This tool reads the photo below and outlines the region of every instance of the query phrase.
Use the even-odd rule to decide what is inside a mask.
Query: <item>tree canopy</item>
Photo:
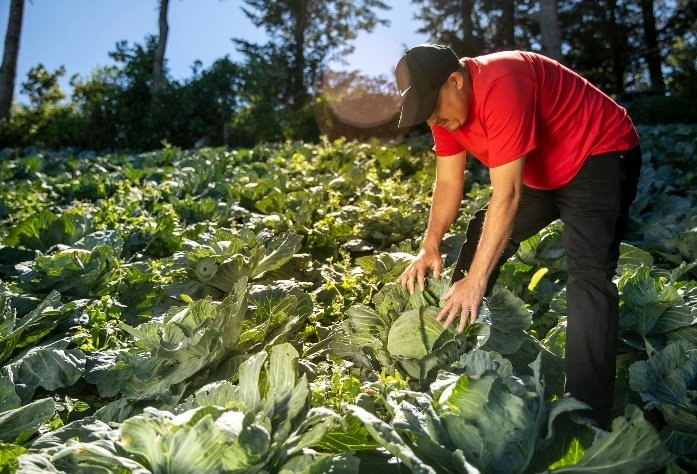
[[[55,148],[70,146],[91,149],[149,149],[167,143],[188,148],[197,144],[248,146],[259,142],[291,139],[316,140],[321,133],[354,136],[384,135],[393,125],[382,119],[378,128],[356,129],[356,122],[341,123],[342,113],[336,114],[338,97],[350,98],[322,88],[329,64],[352,52],[352,42],[361,31],[370,32],[379,25],[386,25],[387,3],[380,0],[295,0],[284,2],[265,0],[244,0],[240,12],[266,33],[266,41],[254,42],[233,36],[232,40],[242,59],[220,58],[204,70],[200,62],[193,65],[191,78],[175,81],[168,72],[163,54],[166,37],[166,2],[159,2],[160,35],[147,35],[140,44],[117,43],[110,55],[115,64],[96,67],[88,77],[73,76],[71,97],[61,91],[56,78],[69,72],[62,68],[50,72],[38,64],[21,84],[20,93],[28,97],[29,105],[14,105],[10,119],[0,122],[0,147],[32,145]],[[535,50],[556,58],[629,107],[634,122],[663,123],[697,121],[697,4],[688,0],[599,0],[593,3],[580,0],[413,0],[415,17],[431,41],[449,45],[461,56],[471,56],[509,49]],[[349,100],[356,100],[357,89],[366,97],[389,94],[390,76],[373,81],[354,72],[352,80],[362,79]],[[625,98],[651,91],[653,96],[628,103]],[[390,107],[393,101],[387,100],[378,102]],[[379,91],[370,88],[380,83]]]

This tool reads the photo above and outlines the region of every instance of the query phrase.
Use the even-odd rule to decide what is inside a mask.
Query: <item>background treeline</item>
[[[0,79],[0,147],[38,146],[47,148],[116,149],[144,150],[160,147],[163,142],[186,148],[198,145],[249,146],[259,142],[292,139],[313,141],[328,130],[340,130],[343,135],[371,134],[371,130],[344,124],[328,109],[331,101],[321,90],[322,77],[329,62],[351,51],[351,42],[360,31],[369,31],[386,22],[381,16],[390,5],[379,0],[295,0],[281,3],[273,0],[244,0],[242,13],[267,33],[268,43],[258,44],[232,39],[243,59],[220,58],[207,68],[196,62],[189,79],[172,80],[166,66],[167,16],[168,0],[159,1],[159,32],[146,37],[142,44],[118,43],[110,54],[115,65],[97,67],[89,77],[72,76],[70,98],[60,88],[58,80],[68,72],[63,67],[51,72],[38,64],[18,84],[19,93],[26,95],[28,106],[12,102],[24,0],[12,0]],[[470,56],[508,49],[538,50],[561,61],[628,106],[636,123],[697,122],[697,2],[686,0],[413,0],[422,32],[430,34],[432,41],[450,45],[458,54]],[[375,83],[383,95],[386,81],[364,81],[356,74],[347,76],[356,84],[344,89],[353,94],[377,94]],[[381,133],[394,127],[394,121],[380,126]],[[319,122],[330,126],[320,129]]]

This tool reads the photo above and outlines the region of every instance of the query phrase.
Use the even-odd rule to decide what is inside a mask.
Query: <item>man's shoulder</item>
[[[465,60],[476,64],[479,69],[483,71],[503,69],[514,69],[523,65],[528,65],[551,60],[542,55],[534,52],[516,50],[503,51],[477,56],[470,58],[465,58]]]
[[[522,78],[533,74],[534,66],[545,59],[537,53],[515,50],[513,51],[503,51],[464,59],[470,73],[473,77],[473,84],[486,88],[499,79],[506,76],[514,76],[518,78]]]

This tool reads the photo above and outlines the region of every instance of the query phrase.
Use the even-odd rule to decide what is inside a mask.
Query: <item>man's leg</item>
[[[524,187],[519,207],[517,211],[511,236],[497,264],[488,281],[486,295],[490,294],[497,279],[502,265],[517,251],[521,242],[535,234],[559,217],[559,212],[554,205],[549,193]],[[468,224],[465,241],[462,245],[451,281],[453,283],[463,278],[470,267],[481,236],[487,208],[486,206],[476,212]]]
[[[641,160],[639,148],[626,153],[590,157],[570,184],[554,193],[564,226],[564,242],[569,276],[567,284],[567,327],[565,359],[566,390],[570,395],[592,406],[591,414],[604,428],[608,425],[612,406],[615,378],[615,362],[619,307],[618,291],[612,280],[619,255],[619,247],[630,206],[635,196]]]

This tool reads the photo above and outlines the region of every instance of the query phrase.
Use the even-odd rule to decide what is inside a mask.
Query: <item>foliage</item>
[[[249,471],[394,471],[408,466],[425,471],[482,471],[605,470],[610,462],[629,472],[692,469],[695,459],[694,352],[697,292],[691,214],[695,200],[694,128],[640,128],[645,163],[615,279],[621,300],[618,369],[613,429],[607,432],[594,427],[574,410],[581,405],[562,396],[566,308],[563,226],[557,222],[522,244],[518,253],[504,266],[494,293],[487,298],[477,321],[461,336],[434,321],[451,269],[446,267],[441,280],[428,279],[426,290],[410,295],[394,283],[418,250],[426,224],[434,169],[428,141],[289,143],[236,150],[222,149],[182,150],[173,146],[143,154],[49,153],[8,154],[0,171],[0,434],[0,466],[18,466],[19,473],[85,470],[151,472],[170,462],[199,471],[230,462],[228,451]],[[472,168],[461,215],[441,249],[451,268],[466,221],[491,195],[480,169]],[[271,353],[270,368],[262,368]]]
[[[234,351],[235,344],[242,334],[242,323],[246,309],[247,295],[247,278],[242,278],[235,283],[230,294],[219,304],[204,299],[193,302],[186,308],[172,308],[163,322],[147,322],[134,328],[124,324],[121,328],[133,337],[135,343],[127,350],[120,349],[101,351],[90,357],[85,378],[88,382],[96,384],[102,397],[110,397],[120,393],[126,399],[148,399],[159,398],[170,404],[178,401],[187,385],[189,379],[204,368],[215,365]]]
[[[55,406],[53,400],[46,398],[22,405],[20,399],[14,391],[14,386],[9,377],[0,375],[0,442],[9,443],[23,443],[34,435],[41,425],[52,417],[55,411]]]
[[[52,465],[59,469],[74,470],[107,469],[110,473],[126,469],[130,472],[161,472],[174,469],[178,472],[324,472],[333,469],[337,472],[356,472],[357,463],[351,456],[319,453],[311,449],[330,430],[339,423],[338,416],[328,409],[309,408],[309,386],[305,376],[297,377],[297,352],[288,343],[272,347],[268,368],[261,373],[268,353],[259,352],[241,365],[239,383],[220,382],[202,388],[171,412],[148,408],[140,415],[133,416],[114,428],[89,418],[58,431],[53,437],[41,437],[36,444],[43,447],[34,454],[20,458],[22,469],[42,469]]]
[[[250,231],[244,230],[237,234],[225,229],[218,229],[212,234],[204,233],[200,235],[198,243],[185,239],[183,243],[185,250],[174,255],[174,270],[186,269],[188,278],[186,281],[165,286],[165,292],[171,296],[187,295],[193,298],[200,298],[210,295],[216,297],[230,292],[235,284],[240,278],[245,277],[251,280],[260,277],[266,272],[281,268],[301,247],[301,238],[292,232],[286,232],[274,237],[254,234]]]
[[[521,379],[510,375],[510,366],[496,366],[488,353],[479,351],[478,357],[467,365],[469,373],[458,376],[442,371],[428,393],[396,392],[392,402],[393,418],[391,426],[358,406],[350,406],[351,413],[360,419],[375,440],[415,472],[431,473],[442,472],[522,472],[540,462],[536,456],[544,460],[553,451],[565,452],[567,446],[559,445],[564,438],[559,430],[573,430],[568,423],[561,429],[554,421],[564,413],[584,408],[585,404],[571,398],[562,398],[549,403],[544,398],[544,391],[540,380],[542,368],[540,357],[533,363],[534,377]],[[587,450],[579,463],[575,464],[572,470],[587,467],[599,469],[609,465],[648,472],[664,467],[670,458],[654,428],[644,420],[640,410],[628,406],[628,421],[618,419],[612,434]],[[640,440],[645,444],[639,451],[641,458],[626,459],[617,443],[624,435],[625,439]],[[607,451],[606,446],[613,446],[612,451]]]
[[[400,136],[401,132],[395,129],[394,103],[399,98],[392,92],[374,94],[369,102],[373,110],[385,101],[388,115],[380,124],[353,126],[336,119],[326,105],[333,100],[332,93],[322,93],[326,72],[331,78],[330,63],[341,60],[353,50],[352,42],[359,34],[388,23],[379,14],[390,6],[381,0],[275,2],[266,0],[245,0],[241,12],[266,33],[269,41],[262,45],[237,38],[232,41],[243,59],[237,63],[225,55],[204,69],[198,60],[192,64],[190,77],[175,81],[164,67],[164,84],[154,101],[151,90],[156,38],[150,34],[137,43],[118,42],[109,54],[113,64],[98,66],[85,77],[74,75],[70,78],[72,93],[68,98],[58,82],[68,71],[62,66],[51,72],[39,63],[30,69],[20,91],[29,104],[14,104],[10,119],[0,124],[0,148],[18,149],[35,146],[53,150],[69,147],[85,150],[150,150],[165,143],[185,148],[209,145],[243,147],[271,141],[298,140],[319,141],[320,135],[357,137]],[[564,33],[564,63],[619,100],[625,91],[657,95],[622,104],[628,107],[635,123],[694,123],[696,119],[695,10],[691,2],[604,0],[597,2],[566,0],[558,2],[561,29]],[[460,55],[470,56],[509,49],[540,50],[539,2],[503,0],[419,0],[415,2],[419,31],[429,35],[428,41],[450,45]],[[649,38],[643,22],[650,11],[656,22],[656,34]],[[646,71],[651,58],[659,60],[659,77]],[[428,133],[426,125],[413,129],[416,134]],[[350,99],[347,106],[356,112],[360,107]],[[362,82],[373,89],[373,78]],[[596,51],[608,51],[600,57]]]
[[[256,26],[264,29],[273,40],[278,42],[273,45],[283,47],[276,49],[280,53],[279,62],[287,68],[283,78],[285,83],[284,99],[292,101],[291,110],[297,110],[308,93],[311,93],[318,82],[323,67],[328,59],[335,55],[347,54],[351,49],[347,42],[354,39],[360,31],[370,31],[379,24],[387,22],[378,18],[376,11],[390,8],[380,0],[364,0],[357,2],[338,0],[320,2],[307,0],[286,4],[263,0],[245,0],[245,5],[242,9],[245,14]]]
[[[38,306],[25,316],[18,318],[16,309],[12,307],[10,297],[6,294],[0,295],[0,362],[3,362],[17,349],[35,344],[54,329],[58,322],[58,317],[61,313],[50,306],[58,301],[60,295],[54,291],[49,294]]]
[[[530,323],[529,314],[518,300],[504,289],[499,288],[485,300],[475,325],[469,325],[463,334],[457,334],[453,328],[446,330],[435,318],[440,310],[440,298],[449,287],[448,281],[429,278],[423,292],[417,289],[414,295],[410,295],[394,283],[387,283],[372,299],[372,307],[361,305],[352,306],[347,312],[347,317],[342,324],[343,333],[332,347],[338,356],[349,355],[357,362],[368,368],[382,369],[389,373],[399,370],[425,385],[434,375],[435,369],[445,367],[459,359],[467,351],[478,347],[497,351],[503,354],[515,354],[521,347],[525,338],[525,330]]]
[[[640,393],[647,409],[658,408],[664,416],[667,424],[661,432],[661,437],[673,454],[680,456],[697,454],[697,437],[694,430],[696,418],[697,404],[694,393],[697,386],[697,346],[687,341],[678,341],[671,343],[649,360],[636,362],[629,368],[631,388]]]

